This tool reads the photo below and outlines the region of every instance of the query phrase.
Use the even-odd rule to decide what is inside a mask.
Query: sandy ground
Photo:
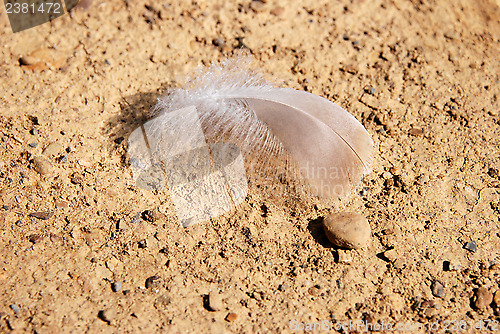
[[[367,327],[339,328],[350,321],[410,326],[407,332],[425,332],[414,327],[417,322],[440,333],[446,329],[466,333],[500,329],[498,305],[490,299],[500,287],[500,90],[500,3],[490,0],[388,0],[296,1],[273,0],[161,2],[87,0],[81,8],[42,26],[12,34],[4,10],[0,16],[0,332],[33,333],[145,333],[302,332],[318,321],[333,327],[330,332],[363,333]],[[366,215],[373,230],[371,246],[363,250],[347,251],[330,247],[320,227],[321,218],[333,210],[326,205],[281,199],[252,190],[245,202],[224,216],[186,229],[180,228],[168,194],[137,189],[127,159],[127,135],[137,127],[160,95],[196,66],[224,59],[243,47],[254,57],[254,65],[282,86],[308,91],[334,101],[353,114],[367,128],[375,143],[375,164],[360,193],[355,193],[345,209]],[[210,310],[209,292],[220,296],[219,311]]]

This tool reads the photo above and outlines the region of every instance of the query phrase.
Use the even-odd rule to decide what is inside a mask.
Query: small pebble
[[[141,213],[138,213],[132,218],[131,223],[135,224],[140,222],[142,218],[141,217]]]
[[[28,240],[32,243],[35,244],[39,242],[43,239],[43,236],[40,234],[30,234],[32,235],[28,236]]]
[[[370,86],[370,87],[365,88],[365,92],[369,94],[374,95],[376,92],[375,88]]]
[[[118,292],[122,290],[122,282],[118,281],[113,283],[112,284],[112,291],[114,292]]]
[[[408,133],[411,135],[416,136],[421,135],[423,134],[423,130],[418,128],[411,128]]]
[[[284,7],[276,7],[272,9],[271,8],[270,13],[271,15],[278,16],[282,15],[284,12]]]
[[[226,321],[231,322],[235,321],[237,318],[238,317],[236,313],[228,313],[225,319]]]
[[[113,312],[110,310],[102,310],[98,312],[98,318],[105,322],[109,324],[111,323],[114,317],[114,312]]]
[[[435,303],[433,300],[423,300],[420,305],[421,308],[431,308],[435,307],[436,304]]]
[[[465,249],[470,251],[472,252],[476,252],[477,250],[477,245],[475,241],[471,241],[467,243],[464,247]]]
[[[312,296],[316,296],[320,294],[320,287],[318,286],[313,286],[308,289],[308,293]]]
[[[351,263],[352,261],[352,257],[351,253],[345,250],[338,250],[338,263],[347,264]]]
[[[250,8],[257,13],[263,11],[265,7],[263,2],[259,1],[252,1],[250,4]]]
[[[36,157],[33,159],[34,169],[37,173],[38,173],[42,175],[47,175],[53,172],[52,164],[46,158],[42,157]]]
[[[76,174],[73,174],[70,178],[71,183],[76,184],[74,185],[82,184],[83,182],[83,178],[80,176]]]
[[[489,176],[493,178],[499,178],[499,174],[498,170],[497,170],[493,168],[489,168],[488,173]]]
[[[494,295],[493,300],[495,313],[496,315],[500,315],[500,290],[497,290]]]
[[[64,201],[60,200],[55,200],[55,207],[58,208],[66,208],[68,207],[68,203]]]
[[[432,294],[436,297],[442,298],[444,295],[444,287],[442,283],[440,281],[436,280],[431,284],[431,288]]]
[[[152,222],[156,221],[158,218],[158,213],[155,211],[157,210],[146,210],[142,212],[142,219],[146,220],[144,221]]]
[[[53,212],[33,212],[35,213],[30,213],[29,216],[32,217],[43,220],[47,220],[51,218],[53,216]]]
[[[398,269],[402,269],[406,267],[406,260],[403,258],[398,258],[392,263],[394,267],[394,268]]]
[[[14,312],[16,314],[18,314],[21,310],[19,306],[15,304],[11,304],[10,307]]]
[[[138,242],[138,246],[140,249],[144,249],[147,248],[147,242],[144,238],[144,240],[142,240]]]
[[[220,311],[224,306],[223,307],[223,302],[220,294],[216,293],[218,292],[211,291],[208,296],[208,304],[209,308],[213,311]]]
[[[127,229],[128,226],[127,226],[126,222],[122,219],[120,219],[116,224],[116,228],[118,231],[122,231],[126,229]]]
[[[398,167],[394,166],[392,166],[389,170],[390,173],[394,175],[400,175],[401,171]]]
[[[351,249],[358,249],[366,246],[369,244],[371,233],[371,228],[366,218],[359,214],[355,213],[337,213],[329,216],[324,219],[322,224],[327,237],[334,245]]]
[[[56,160],[60,163],[66,163],[68,160],[67,155],[62,155],[64,156],[61,156]]]
[[[443,269],[446,271],[457,271],[461,269],[461,264],[456,262],[444,261],[443,264]]]
[[[392,179],[393,177],[393,176],[389,171],[388,173],[387,171],[383,173],[382,176],[385,180]]]
[[[284,284],[280,284],[278,287],[278,290],[281,291],[286,291],[284,290],[288,289],[288,285],[286,283],[282,283]]]
[[[119,137],[115,139],[114,142],[119,145],[120,144],[124,141],[124,137]]]
[[[398,258],[398,253],[396,249],[389,249],[383,253],[384,257],[390,262],[395,262]]]
[[[492,267],[488,268],[493,271],[500,271],[500,264],[496,263],[490,266]]]
[[[474,308],[478,309],[479,310],[483,310],[487,308],[492,302],[493,300],[493,295],[486,287],[482,286],[476,290],[472,300]]]
[[[213,39],[212,42],[213,45],[218,47],[222,47],[226,44],[224,39],[218,38],[217,39]]]
[[[147,278],[145,283],[145,287],[148,289],[152,289],[158,287],[160,283],[161,278],[158,276],[152,276],[148,278]]]
[[[383,235],[391,235],[395,233],[394,229],[392,228],[386,228],[388,229],[384,229],[382,232]]]
[[[42,152],[44,155],[51,156],[59,154],[63,149],[62,145],[56,142],[49,144]]]
[[[51,233],[50,234],[50,241],[54,244],[60,246],[64,245],[64,238],[58,235]]]
[[[35,64],[39,62],[37,58],[29,55],[25,55],[27,56],[24,56],[19,59],[19,63],[22,65],[31,65]]]
[[[29,143],[28,145],[33,148],[36,148],[38,145],[38,143],[34,142],[36,143]]]
[[[160,295],[156,300],[154,304],[156,308],[167,309],[168,307],[172,302],[172,298],[168,295]]]
[[[344,65],[341,69],[343,71],[352,74],[357,74],[358,72],[358,70],[356,66],[351,64],[346,64],[348,65]]]

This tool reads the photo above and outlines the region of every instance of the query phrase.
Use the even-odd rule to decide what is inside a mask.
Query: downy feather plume
[[[185,87],[174,90],[159,100],[153,111],[156,115],[171,112],[194,105],[207,143],[225,142],[234,144],[240,149],[252,170],[257,170],[256,165],[269,174],[276,173],[276,169],[272,162],[274,158],[284,157],[298,172],[297,177],[308,185],[313,194],[323,198],[346,198],[370,170],[373,142],[366,130],[352,115],[337,105],[322,97],[305,92],[287,88],[277,88],[265,81],[261,75],[250,70],[244,60],[227,60],[221,64],[200,70],[187,79]],[[173,133],[179,129],[179,122],[154,124],[154,131],[160,138],[163,131]],[[172,149],[180,143],[171,143]],[[163,142],[162,149],[166,148]]]

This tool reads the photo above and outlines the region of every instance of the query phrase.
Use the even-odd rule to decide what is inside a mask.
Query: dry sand
[[[33,333],[143,333],[164,332],[217,333],[288,332],[322,320],[335,326],[351,321],[385,324],[432,324],[437,333],[460,326],[463,333],[481,332],[476,326],[500,330],[497,306],[490,298],[500,287],[500,112],[500,10],[498,0],[446,0],[238,1],[86,1],[82,8],[42,26],[12,34],[4,10],[0,16],[0,332]],[[127,135],[140,124],[157,97],[198,65],[220,60],[244,47],[255,58],[255,66],[284,86],[309,91],[338,103],[361,121],[375,140],[375,164],[362,192],[354,194],[345,210],[360,212],[368,218],[373,231],[371,247],[357,252],[331,248],[320,228],[320,219],[332,210],[324,205],[281,200],[252,191],[244,203],[222,217],[185,229],[180,227],[167,193],[136,189],[127,160]],[[20,65],[20,58],[28,56],[29,65]],[[354,333],[354,328],[346,328],[342,333]],[[466,245],[473,240],[476,250]],[[218,311],[210,311],[211,302]]]

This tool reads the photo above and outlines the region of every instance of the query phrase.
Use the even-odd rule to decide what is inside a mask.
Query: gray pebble
[[[211,291],[208,296],[208,302],[209,308],[213,311],[220,311],[223,307],[223,302],[221,296],[217,292]]]
[[[280,284],[278,287],[278,290],[281,291],[286,291],[284,290],[288,289],[288,285],[286,283],[282,283],[284,284]]]
[[[112,288],[113,292],[118,292],[122,290],[122,282],[118,281],[113,283],[112,284]]]
[[[323,222],[323,227],[326,235],[333,244],[337,246],[352,249],[358,249],[366,246],[370,243],[371,230],[370,226],[366,218],[357,213],[335,213],[325,218]]]
[[[375,88],[370,86],[370,87],[365,88],[365,92],[369,94],[374,95],[376,93],[376,89]]]
[[[141,213],[137,213],[132,219],[131,222],[134,224],[139,223],[141,220]]]
[[[444,287],[442,283],[436,280],[431,284],[431,290],[433,295],[440,298],[444,297]]]
[[[42,157],[36,157],[33,159],[34,169],[35,171],[42,175],[46,175],[51,174],[53,170],[52,165],[46,158]]]
[[[14,312],[16,314],[18,314],[21,310],[19,306],[15,304],[11,304],[10,307]]]
[[[28,144],[30,147],[35,148],[38,146],[38,143],[34,142],[36,143],[32,143]]]
[[[477,245],[475,241],[471,241],[467,243],[464,247],[465,249],[470,251],[472,252],[476,252],[477,250]]]

